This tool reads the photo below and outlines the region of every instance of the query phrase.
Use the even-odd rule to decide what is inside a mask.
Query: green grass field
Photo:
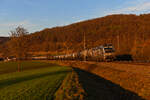
[[[56,91],[59,87],[64,79],[68,73],[72,71],[72,69],[68,67],[64,67],[48,63],[35,61],[26,61],[21,63],[22,67],[22,71],[21,72],[17,72],[17,63],[15,62],[8,62],[6,63],[0,62],[0,100],[48,100],[46,99],[51,100]]]

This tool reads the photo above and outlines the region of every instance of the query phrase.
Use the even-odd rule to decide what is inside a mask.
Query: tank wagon
[[[112,44],[104,44],[106,45],[101,45],[97,47],[89,49],[84,50],[82,51],[69,54],[61,55],[53,56],[51,57],[53,61],[54,60],[80,60],[95,61],[113,61],[115,58],[115,50]]]

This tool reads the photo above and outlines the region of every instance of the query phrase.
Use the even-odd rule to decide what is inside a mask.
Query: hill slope
[[[136,57],[134,58],[141,59],[146,59],[150,56],[147,56],[147,52],[148,50],[149,52],[150,48],[148,45],[150,44],[150,18],[150,14],[147,14],[138,16],[134,15],[112,15],[100,18],[85,21],[77,23],[72,24],[67,26],[51,28],[52,29],[46,29],[39,32],[33,33],[30,35],[31,41],[30,41],[32,45],[31,48],[32,51],[46,51],[46,50],[62,52],[65,51],[65,54],[68,48],[70,52],[74,51],[79,51],[83,49],[83,35],[85,32],[86,42],[86,47],[89,48],[97,46],[106,43],[112,43],[119,54],[131,54]]]
[[[32,33],[29,37],[29,41],[31,45],[29,46],[30,50],[30,51],[35,52],[48,51],[53,52],[53,54],[63,53],[72,52],[76,52],[82,50],[83,50],[83,36],[85,32],[86,44],[86,48],[89,48],[97,46],[102,44],[109,43],[113,43],[117,52],[117,54],[130,54],[136,59],[149,59],[150,55],[148,55],[148,53],[150,49],[149,44],[150,46],[150,14],[146,14],[144,15],[139,15],[141,16],[133,15],[112,15],[100,18],[85,21],[77,23],[72,24],[67,26],[51,28],[50,29],[48,28],[38,32]]]

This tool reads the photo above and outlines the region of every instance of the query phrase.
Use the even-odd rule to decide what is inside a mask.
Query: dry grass
[[[147,100],[150,100],[150,66],[148,65],[134,64],[116,63],[105,63],[87,62],[79,62],[73,61],[69,62],[69,61],[67,62],[58,62],[61,63],[63,65],[67,65],[77,67],[84,70],[88,71],[97,75],[103,78],[121,86],[123,88],[137,94],[138,95]]]

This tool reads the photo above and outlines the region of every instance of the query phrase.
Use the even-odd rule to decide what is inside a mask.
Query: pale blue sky
[[[104,16],[114,14],[118,14],[122,13],[127,14],[131,14],[129,13],[136,14],[149,13],[150,11],[150,0],[0,0],[0,36],[7,36],[10,30],[11,30],[20,25],[21,25],[26,28],[29,32],[33,32],[43,30],[41,29],[48,28],[58,26],[67,25],[72,23],[90,19]]]

